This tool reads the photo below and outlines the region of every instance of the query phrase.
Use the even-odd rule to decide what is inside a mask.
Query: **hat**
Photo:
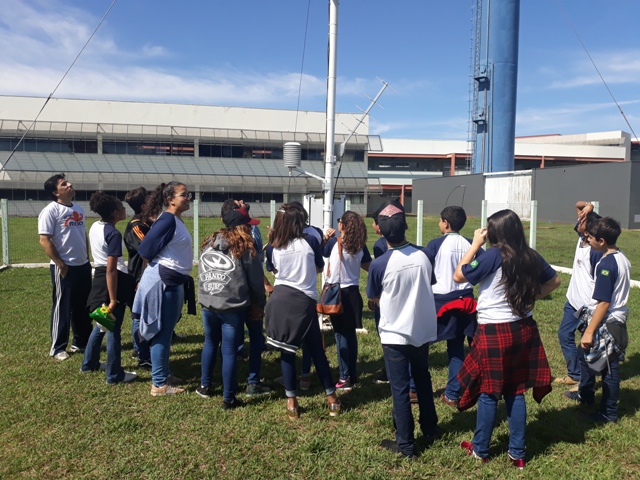
[[[224,214],[223,221],[226,227],[229,228],[241,225],[257,225],[260,223],[260,219],[250,217],[245,209],[233,209]]]
[[[382,209],[377,212],[377,219],[376,223],[379,225],[380,231],[387,241],[391,243],[397,243],[401,241],[405,238],[406,224],[406,219],[404,207],[396,199],[385,204]]]
[[[402,209],[402,204],[400,204],[398,199],[394,199],[396,200],[388,200],[382,203],[378,208],[372,215],[372,217],[376,222],[377,224],[378,217],[382,211],[383,210],[390,205],[393,204],[397,206]]]

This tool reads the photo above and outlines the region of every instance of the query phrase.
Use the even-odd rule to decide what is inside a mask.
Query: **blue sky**
[[[118,0],[111,13],[55,95],[60,98],[85,98],[297,109],[308,0],[250,0],[216,1]],[[381,86],[376,76],[386,80],[395,91],[387,90],[372,113],[369,132],[392,138],[467,139],[468,125],[472,0],[341,0],[339,16],[337,112],[352,112],[366,108]],[[520,54],[518,92],[517,135],[562,134],[629,129],[564,16],[558,0],[521,1]],[[112,0],[0,0],[0,95],[46,96],[52,91],[110,5]],[[637,33],[638,0],[560,0],[564,8],[636,132],[640,135],[640,38]],[[311,0],[299,109],[324,111],[327,67],[328,0]]]

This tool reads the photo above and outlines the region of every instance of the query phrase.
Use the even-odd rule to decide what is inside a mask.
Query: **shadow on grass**
[[[541,410],[537,413],[535,420],[527,422],[526,431],[527,457],[531,458],[546,454],[554,445],[562,443],[571,444],[585,444],[587,431],[604,427],[600,424],[597,424],[585,418],[585,413],[596,412],[602,395],[597,395],[595,406],[591,407],[580,406],[576,404],[568,404],[564,407]],[[619,419],[626,417],[634,417],[640,409],[640,396],[636,390],[628,388],[621,388],[619,404]],[[499,454],[506,454],[508,450],[509,438],[508,433],[496,436],[492,442],[492,456]],[[506,411],[503,403],[499,409],[496,425],[507,422]],[[473,414],[474,419],[470,429],[475,427],[475,414]]]
[[[640,353],[635,353],[627,357],[625,361],[620,364],[619,370],[621,381],[629,379],[634,377],[640,375]]]

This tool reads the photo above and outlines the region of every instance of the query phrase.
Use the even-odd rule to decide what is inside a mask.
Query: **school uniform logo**
[[[602,275],[605,276],[609,276],[609,272],[610,274],[609,270],[604,270],[604,268],[601,272]]]
[[[477,260],[473,260],[470,264],[470,265],[472,268],[476,268],[478,266],[478,262]]]
[[[235,265],[232,259],[221,252],[212,249],[208,249],[201,255],[200,260],[202,267],[202,271],[199,275],[199,279],[205,292],[212,294],[219,293],[230,282],[231,278],[227,273],[235,270]]]
[[[66,218],[64,224],[65,227],[82,226],[84,226],[83,215],[76,211],[74,211],[73,214]]]

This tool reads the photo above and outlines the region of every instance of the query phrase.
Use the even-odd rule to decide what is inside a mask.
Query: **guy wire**
[[[111,4],[94,30],[82,48],[64,74],[54,89],[47,98],[33,121],[17,143],[11,152],[4,164],[0,166],[0,171],[5,170],[7,165],[12,158],[18,147],[36,123],[39,117],[49,101],[53,96],[72,68],[75,64],[94,36],[114,6],[117,0],[113,0]]]

